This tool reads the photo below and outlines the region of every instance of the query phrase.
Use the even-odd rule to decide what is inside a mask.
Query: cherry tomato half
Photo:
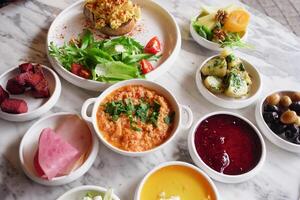
[[[154,70],[154,68],[151,63],[147,60],[146,59],[142,59],[140,62],[141,68],[142,73],[145,74],[149,73],[150,71]]]
[[[90,79],[91,77],[91,71],[89,69],[83,68],[79,71],[79,76],[86,79]]]
[[[144,51],[145,53],[156,54],[161,51],[161,45],[159,40],[157,36],[156,36],[152,38],[147,44],[144,49]]]
[[[84,67],[80,64],[74,63],[71,65],[71,72],[74,74],[79,75],[79,71]]]
[[[77,75],[78,76],[79,76],[86,79],[90,79],[91,77],[91,71],[80,64],[74,63],[71,66],[71,72]]]

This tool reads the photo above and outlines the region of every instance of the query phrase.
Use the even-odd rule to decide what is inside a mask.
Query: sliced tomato
[[[161,51],[161,45],[159,40],[157,36],[156,36],[152,38],[147,44],[144,49],[144,51],[145,53],[156,54]]]
[[[154,68],[151,63],[147,60],[146,59],[142,59],[140,62],[141,68],[142,73],[145,74],[149,73],[150,71],[154,70]]]
[[[91,76],[91,71],[83,66],[83,65],[75,63],[74,62],[71,66],[71,72],[76,75],[86,79],[89,79]]]
[[[79,71],[79,76],[86,79],[90,79],[91,77],[91,71],[89,69],[83,68]]]
[[[74,74],[79,75],[80,70],[84,67],[80,64],[74,63],[71,65],[71,72]]]

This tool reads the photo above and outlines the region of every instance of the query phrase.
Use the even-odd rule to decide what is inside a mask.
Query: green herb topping
[[[139,104],[135,105],[133,104],[131,98],[127,98],[119,101],[115,101],[109,102],[103,105],[104,107],[104,112],[110,115],[110,116],[113,121],[117,121],[122,114],[127,116],[129,118],[130,122],[131,128],[136,131],[141,131],[142,129],[138,127],[137,123],[137,119],[144,123],[149,123],[156,127],[157,126],[157,122],[160,112],[161,105],[156,101],[155,101],[151,104],[148,103],[142,99],[140,100]],[[173,121],[175,114],[175,112],[170,112],[170,114],[164,118],[164,122],[167,124],[171,124]]]

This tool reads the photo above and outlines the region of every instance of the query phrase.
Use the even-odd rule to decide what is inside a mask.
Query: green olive
[[[300,101],[300,92],[294,92],[292,95],[292,100],[295,101]]]
[[[280,96],[278,93],[275,93],[271,95],[266,98],[266,103],[270,105],[277,105],[280,101],[281,97]]]
[[[296,121],[295,124],[299,126],[300,126],[300,117],[298,116]]]
[[[280,100],[280,105],[284,107],[289,107],[290,105],[291,103],[292,105],[292,101],[290,97],[286,95],[284,96],[282,96]]]
[[[280,120],[282,123],[287,124],[294,124],[298,119],[298,117],[295,111],[288,110],[286,111],[281,115]]]

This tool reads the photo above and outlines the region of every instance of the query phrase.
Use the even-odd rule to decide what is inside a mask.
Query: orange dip
[[[152,149],[162,144],[169,138],[172,133],[173,125],[173,119],[176,113],[175,114],[166,98],[159,94],[155,91],[140,85],[131,85],[129,86],[125,86],[114,91],[103,100],[97,111],[97,124],[100,131],[108,142],[114,146],[125,151],[140,152]]]

